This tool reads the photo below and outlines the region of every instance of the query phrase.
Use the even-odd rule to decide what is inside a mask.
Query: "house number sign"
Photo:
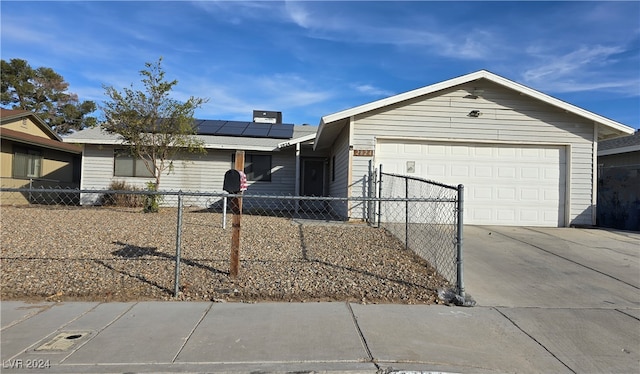
[[[374,151],[372,150],[359,150],[355,149],[353,155],[356,156],[373,157],[374,155]]]

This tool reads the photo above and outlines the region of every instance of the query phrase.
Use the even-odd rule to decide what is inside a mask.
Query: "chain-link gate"
[[[452,186],[416,177],[386,173],[382,171],[381,164],[377,179],[371,176],[369,181],[375,181],[375,185],[370,188],[371,192],[375,191],[379,199],[368,215],[374,216],[379,226],[384,228],[404,243],[405,247],[413,251],[433,265],[439,273],[455,285],[455,294],[459,297],[458,301],[464,303],[465,295],[463,277],[462,241],[463,231],[463,185]]]

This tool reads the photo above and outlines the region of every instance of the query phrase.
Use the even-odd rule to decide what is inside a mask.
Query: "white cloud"
[[[590,47],[582,46],[566,54],[555,56],[550,52],[545,51],[538,47],[529,49],[528,53],[539,61],[536,66],[525,70],[523,74],[524,81],[542,90],[558,92],[603,91],[635,96],[639,95],[640,78],[637,74],[632,79],[623,69],[619,71],[615,67],[619,60],[618,55],[625,52],[625,49],[619,46],[608,46],[596,45]]]
[[[380,88],[367,84],[353,84],[352,88],[361,93],[369,96],[384,97],[393,96],[395,93],[391,91]]]
[[[208,76],[206,81],[202,81],[202,77],[188,77],[184,82],[180,80],[181,92],[176,90],[175,97],[180,100],[184,100],[190,96],[206,97],[210,99],[199,112],[201,117],[234,120],[250,120],[253,110],[269,110],[282,111],[285,116],[297,108],[302,108],[327,101],[335,95],[330,91],[316,88],[313,83],[295,74],[276,74],[272,76],[263,76],[228,74],[226,75]],[[185,91],[185,87],[189,87],[189,92]]]
[[[285,4],[285,13],[294,23],[300,27],[307,29],[312,28],[317,26],[312,23],[312,19],[310,16],[309,11],[298,2],[287,1]]]
[[[592,47],[583,46],[576,50],[561,56],[555,56],[543,55],[539,53],[533,53],[534,57],[537,57],[543,60],[543,65],[526,71],[525,70],[524,77],[527,81],[533,82],[551,79],[562,76],[573,75],[586,67],[591,67],[595,64],[600,65],[613,63],[611,56],[625,51],[619,47],[609,47],[597,45]]]

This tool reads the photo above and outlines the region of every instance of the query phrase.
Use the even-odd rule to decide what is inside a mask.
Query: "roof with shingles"
[[[607,155],[630,152],[635,151],[640,151],[640,130],[638,130],[632,135],[601,141],[598,144],[598,154],[602,156],[603,155]]]
[[[249,137],[235,136],[201,135],[194,135],[204,142],[204,147],[208,149],[252,150],[261,151],[275,151],[279,149],[278,145],[285,139],[279,138]],[[113,145],[122,143],[122,139],[119,135],[107,133],[102,127],[97,126],[93,128],[85,129],[64,137],[63,139],[66,143],[89,144],[109,144]],[[292,125],[293,131],[292,140],[312,134],[316,133],[317,127],[313,126],[297,126]]]

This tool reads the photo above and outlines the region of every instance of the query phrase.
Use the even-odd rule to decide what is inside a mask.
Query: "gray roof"
[[[231,149],[263,151],[274,151],[279,149],[278,145],[287,140],[293,140],[316,133],[317,127],[304,125],[296,126],[292,125],[293,129],[293,133],[292,137],[287,139],[277,138],[254,137],[232,136],[204,135],[195,135],[204,142],[205,149]],[[102,127],[98,126],[97,127],[85,129],[66,136],[62,139],[65,143],[88,144],[108,144],[113,145],[123,143],[119,135],[107,133]]]
[[[629,152],[634,151],[640,151],[640,130],[638,130],[632,135],[626,136],[602,141],[598,142],[598,155],[609,155],[613,154]]]

